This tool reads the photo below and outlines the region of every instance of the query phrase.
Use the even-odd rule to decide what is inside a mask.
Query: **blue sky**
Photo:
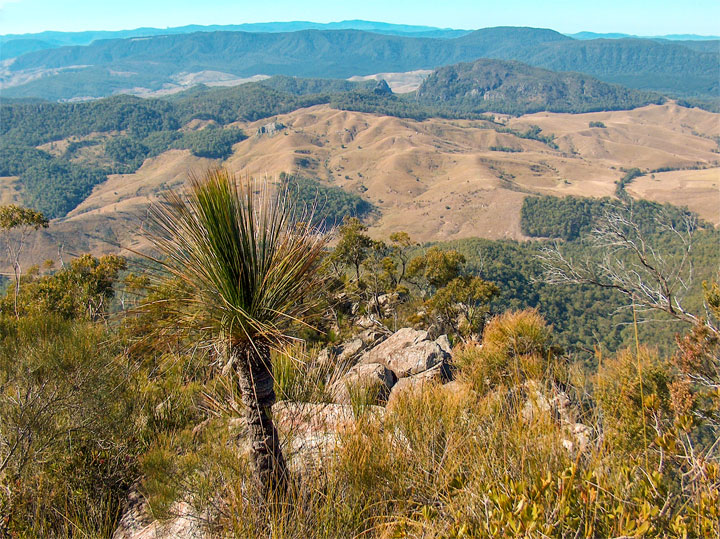
[[[470,29],[503,25],[545,27],[568,33],[585,30],[599,32],[620,32],[641,35],[654,35],[675,33],[720,34],[720,0],[555,0],[551,1],[529,0],[376,0],[351,1],[341,0],[123,0],[0,0],[0,34],[40,32],[46,30],[76,31],[129,29],[145,26],[164,28],[189,24],[236,24],[252,22],[307,20],[322,22],[356,19]]]

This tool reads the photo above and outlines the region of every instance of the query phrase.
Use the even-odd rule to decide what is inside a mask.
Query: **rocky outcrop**
[[[354,339],[322,352],[319,361],[334,361],[341,369],[351,366],[347,373],[332,385],[331,391],[334,401],[341,404],[351,403],[354,390],[359,390],[358,397],[365,399],[369,396],[376,395],[370,400],[374,404],[385,404],[391,395],[391,390],[398,395],[404,390],[420,386],[429,381],[444,382],[450,380],[450,370],[451,348],[448,338],[444,335],[434,340],[430,338],[427,331],[420,331],[410,328],[403,328],[388,337],[386,333],[376,328],[370,328],[365,330]]]
[[[340,435],[355,424],[356,417],[352,406],[332,403],[308,403],[281,401],[272,406],[272,414],[291,473],[301,475],[322,466],[326,458],[330,457],[340,442]],[[170,518],[164,521],[156,520],[151,513],[148,503],[136,486],[132,489],[123,506],[122,516],[111,539],[204,539],[211,536],[203,530],[202,521],[189,503],[181,501],[175,502],[169,510]],[[228,426],[239,457],[246,456],[249,449],[244,418],[229,419]],[[378,406],[363,407],[363,414],[382,419],[386,409]],[[195,427],[197,433],[208,427],[208,423],[204,422]]]
[[[334,346],[329,346],[321,351],[317,359],[318,363],[326,365],[332,363],[340,368],[346,368],[355,365],[359,360],[361,354],[384,340],[389,334],[389,332],[371,328],[359,333],[355,338]]]
[[[367,352],[360,360],[360,364],[381,364],[393,371],[398,378],[402,378],[428,370],[438,365],[447,364],[451,357],[450,343],[445,335],[433,341],[429,339],[428,331],[421,331],[410,328],[402,328],[380,344]]]
[[[418,374],[402,378],[393,386],[387,401],[387,406],[391,407],[397,403],[401,395],[406,393],[410,393],[422,390],[425,386],[436,384],[442,384],[446,377],[443,372],[443,364],[439,364]]]
[[[375,95],[392,95],[392,91],[388,84],[384,79],[380,79],[375,86],[372,91]]]
[[[282,401],[275,404],[272,409],[273,418],[277,429],[285,444],[294,447],[296,453],[319,448],[331,439],[335,440],[337,435],[353,425],[356,419],[352,406],[333,403],[309,403],[286,401]],[[369,406],[370,413],[380,417],[384,416],[384,408],[377,406]]]
[[[152,516],[147,502],[135,487],[127,497],[123,510],[123,514],[111,539],[203,539],[209,536],[202,529],[195,513],[191,506],[185,502],[175,502],[168,512],[174,516],[164,521],[155,520]]]
[[[348,373],[335,383],[331,389],[331,393],[335,402],[342,404],[350,404],[353,400],[353,396],[356,395],[367,404],[385,404],[392,388],[397,380],[396,376],[393,371],[381,364],[375,363],[359,364],[351,368]]]
[[[319,362],[332,362],[342,368],[351,368],[329,388],[335,403],[305,403],[284,401],[276,403],[271,411],[291,472],[302,475],[319,467],[334,453],[344,431],[354,425],[359,403],[363,412],[381,420],[386,409],[376,405],[396,402],[403,392],[417,390],[428,384],[440,384],[447,381],[451,349],[448,339],[444,335],[432,341],[427,332],[404,328],[391,335],[383,328],[373,324],[353,339],[325,350],[318,359]],[[198,518],[189,504],[181,501],[175,503],[169,511],[174,517],[162,522],[153,519],[146,502],[136,488],[128,497],[119,526],[112,539],[197,539],[206,537]],[[231,443],[240,458],[249,452],[247,430],[243,418],[232,418],[227,423]],[[197,426],[193,433],[197,435],[209,426],[210,419]]]
[[[275,424],[282,441],[284,453],[292,473],[303,474],[323,466],[325,460],[331,456],[341,441],[341,434],[354,426],[356,419],[355,412],[350,405],[327,403],[304,403],[285,401],[274,404],[272,410]],[[367,406],[363,408],[363,414],[368,414],[381,420],[386,410],[379,406]]]
[[[257,133],[256,133],[258,137],[264,135],[273,136],[287,127],[283,124],[278,122],[271,122],[266,124],[258,128]]]
[[[526,421],[530,421],[541,415],[549,415],[561,424],[566,436],[562,442],[564,447],[571,453],[577,451],[583,452],[587,448],[592,436],[592,431],[588,426],[576,420],[577,413],[571,405],[570,399],[564,391],[554,390],[549,393],[545,392],[536,381],[526,381],[521,388],[526,397],[521,414]]]

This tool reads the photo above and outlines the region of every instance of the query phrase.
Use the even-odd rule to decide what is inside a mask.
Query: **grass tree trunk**
[[[233,351],[242,399],[245,410],[245,417],[250,439],[251,459],[257,479],[266,495],[283,492],[287,487],[288,475],[286,464],[280,445],[279,437],[271,416],[271,408],[276,399],[270,359],[270,349],[265,345],[250,345],[236,346]]]

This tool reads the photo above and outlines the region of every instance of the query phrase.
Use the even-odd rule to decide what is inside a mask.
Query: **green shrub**
[[[87,323],[66,320],[47,311],[40,315],[23,318],[3,318],[0,325],[0,462],[7,466],[0,470],[0,513],[7,519],[4,525],[11,536],[70,536],[83,529],[86,534],[107,536],[112,533],[124,495],[135,474],[135,457],[138,447],[136,419],[140,405],[132,379],[128,379],[125,364],[114,356],[116,350],[104,328]]]

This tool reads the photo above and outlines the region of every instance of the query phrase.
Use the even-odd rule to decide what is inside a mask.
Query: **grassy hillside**
[[[720,125],[715,114],[670,103],[632,110],[576,114],[540,113],[504,119],[505,124],[487,120],[427,119],[423,121],[335,109],[326,104],[254,120],[241,120],[225,126],[213,119],[189,119],[180,131],[158,131],[138,138],[129,133],[106,132],[48,142],[26,151],[29,160],[72,162],[75,167],[101,167],[106,175],[79,204],[47,232],[41,232],[25,253],[29,257],[53,258],[60,243],[69,252],[115,253],[118,244],[135,248],[141,243],[137,223],[144,218],[148,201],[168,187],[180,187],[191,172],[199,173],[219,163],[242,176],[277,177],[282,173],[317,179],[321,184],[358,196],[374,207],[370,224],[373,237],[385,237],[404,229],[420,242],[477,238],[526,240],[521,221],[522,202],[531,195],[615,197],[619,182],[635,167],[643,173],[623,188],[633,198],[685,205],[716,226],[720,221],[717,201]],[[222,126],[229,138],[237,128],[248,137],[231,145],[228,159],[199,157],[186,147],[185,133],[200,133]],[[8,169],[0,185],[0,201],[29,202],[22,170]],[[74,176],[54,176],[37,195],[46,200],[67,201],[72,191],[61,187]],[[230,100],[209,111],[221,117],[247,113]],[[275,132],[260,132],[268,123]],[[17,147],[5,155],[16,155]],[[598,122],[606,127],[590,127]]]
[[[432,74],[416,97],[393,95],[382,81],[352,82],[334,79],[305,79],[282,76],[229,88],[210,88],[202,86],[161,99],[120,96],[86,102],[70,103],[4,100],[0,105],[0,174],[18,177],[25,201],[53,217],[62,217],[84,200],[96,185],[104,181],[108,174],[127,174],[135,172],[145,160],[171,149],[190,149],[195,156],[223,160],[231,155],[233,145],[244,138],[237,130],[219,128],[237,122],[251,122],[317,105],[328,104],[337,109],[424,120],[430,118],[476,119],[484,122],[483,127],[510,136],[489,146],[499,151],[517,150],[511,139],[535,140],[557,150],[552,134],[529,125],[517,129],[492,122],[486,111],[515,114],[540,110],[575,113],[590,110],[611,110],[636,107],[660,100],[651,94],[616,87],[576,74],[558,74],[515,63],[486,60],[470,64],[443,68]],[[187,132],[180,129],[194,121],[205,122],[209,129]],[[59,141],[67,141],[61,149],[53,149]]]

